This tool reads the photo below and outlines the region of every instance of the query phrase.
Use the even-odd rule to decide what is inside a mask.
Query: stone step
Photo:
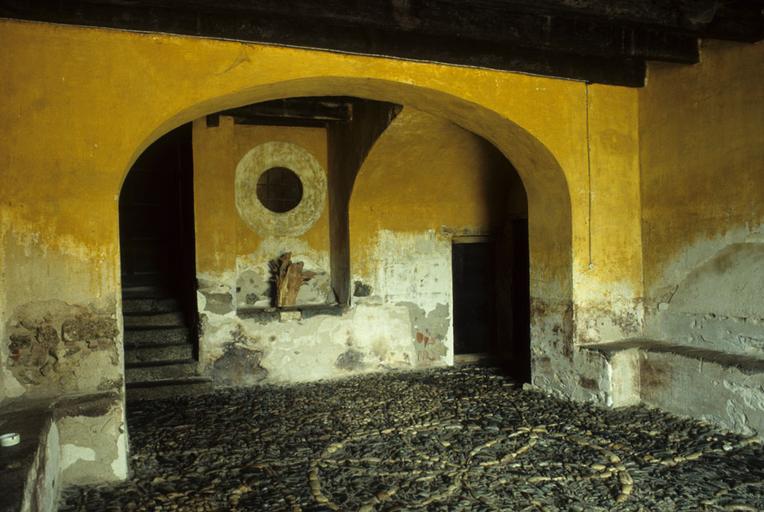
[[[188,343],[183,343],[179,344],[150,346],[126,347],[125,354],[125,364],[129,365],[133,364],[160,361],[187,361],[193,359],[194,355],[194,348],[192,344]]]
[[[122,292],[123,300],[127,299],[148,298],[167,298],[172,296],[172,294],[166,287],[158,285],[131,285],[129,286],[122,286]]]
[[[124,343],[126,347],[135,346],[146,346],[171,345],[185,343],[192,343],[192,335],[191,330],[187,327],[149,328],[133,328],[125,328],[124,339]]]
[[[149,314],[166,313],[180,311],[180,303],[174,298],[133,298],[131,299],[123,299],[122,308],[123,314]]]
[[[170,379],[148,382],[126,383],[126,398],[128,402],[143,400],[151,400],[208,393],[214,390],[212,380],[209,377],[197,376],[180,379]]]
[[[148,363],[138,363],[126,364],[125,368],[126,384],[133,384],[143,382],[147,383],[170,379],[179,379],[198,376],[198,362],[193,360],[177,361],[156,361]]]
[[[185,318],[182,312],[177,311],[175,312],[163,313],[144,315],[124,315],[124,325],[125,329],[134,328],[179,327],[185,326]]]
[[[122,287],[139,286],[154,286],[167,284],[167,276],[159,272],[145,272],[145,273],[125,275],[122,276]]]

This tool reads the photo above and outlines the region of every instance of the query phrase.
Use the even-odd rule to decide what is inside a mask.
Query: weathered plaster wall
[[[0,24],[0,86],[4,99],[0,106],[0,167],[4,180],[0,198],[3,281],[1,399],[34,390],[34,385],[22,385],[10,370],[8,327],[19,307],[34,302],[58,301],[115,319],[120,332],[117,199],[123,178],[134,160],[153,140],[175,127],[209,113],[236,106],[283,97],[338,94],[365,97],[402,104],[445,118],[483,137],[509,157],[522,178],[528,196],[529,210],[534,359],[549,358],[549,366],[535,364],[535,381],[548,388],[592,398],[599,393],[581,389],[570,361],[581,332],[576,306],[608,289],[614,300],[627,299],[640,286],[641,267],[632,245],[611,244],[612,239],[640,239],[632,159],[636,91],[613,87],[588,87],[583,83],[495,71],[223,41],[1,20]],[[120,335],[113,338],[118,364],[81,369],[81,373],[100,374],[100,383],[116,382],[122,372]],[[586,340],[597,341],[622,334],[620,328],[603,335],[586,330]],[[89,351],[66,355],[77,364]],[[56,395],[70,388],[64,385],[46,390]]]
[[[450,363],[453,356],[451,279],[451,237],[455,234],[497,234],[511,211],[521,212],[525,205],[508,204],[507,197],[524,195],[510,186],[523,187],[508,161],[487,142],[448,121],[405,107],[371,148],[357,176],[350,205],[350,254],[355,296],[349,309],[341,310],[281,314],[269,317],[246,318],[241,309],[236,313],[216,310],[206,292],[199,311],[203,317],[201,347],[204,367],[221,383],[289,382],[341,376],[354,372],[403,367],[418,367]],[[197,218],[220,203],[203,203],[197,196]],[[196,187],[207,188],[214,180],[207,175]],[[196,168],[198,176],[206,171]]]
[[[2,360],[0,376],[0,401],[21,396],[38,398],[54,396],[65,393],[90,392],[122,388],[120,319],[117,313],[118,298],[104,294],[101,287],[110,276],[106,269],[89,267],[85,262],[92,258],[102,267],[119,265],[116,256],[75,244],[68,236],[58,239],[52,232],[56,223],[49,225],[42,223],[26,234],[22,213],[7,208],[4,221],[3,268],[3,305],[0,331],[3,335],[0,353]],[[22,211],[33,209],[33,203],[17,204],[14,197],[8,202]],[[39,264],[31,269],[25,264],[36,260]],[[45,209],[56,208],[46,204]],[[86,224],[80,229],[89,230]]]
[[[640,397],[643,402],[677,414],[701,418],[729,430],[743,434],[764,436],[764,374],[760,367],[753,371],[720,363],[711,359],[688,358],[672,353],[646,352],[640,355]]]
[[[704,40],[699,66],[650,65],[648,84],[640,93],[640,124],[645,285],[647,312],[646,332],[648,336],[683,345],[699,346],[761,357],[764,353],[764,220],[764,90],[761,86],[764,76],[764,44],[735,44]]]
[[[234,123],[232,117],[222,116],[218,127],[208,127],[204,118],[193,123],[193,136],[197,273],[200,291],[204,295],[205,306],[218,314],[228,313],[238,308],[269,307],[271,302],[269,261],[291,250],[294,261],[304,261],[306,269],[317,274],[302,288],[297,303],[330,303],[334,301],[330,285],[328,215],[325,186],[327,161],[326,130],[322,128],[241,125]],[[255,211],[251,213],[259,223],[254,227],[247,222],[249,212],[241,212],[235,201],[237,190],[237,165],[253,148],[271,148],[274,144],[288,153],[296,146],[295,151],[304,150],[317,161],[325,184],[321,187],[303,178],[303,201],[314,188],[320,197],[314,198],[317,219],[310,219],[303,234],[287,233],[275,222],[286,215]],[[293,154],[263,154],[264,162],[288,160]],[[254,195],[254,191],[248,189],[248,195]]]
[[[81,485],[109,481],[123,480],[128,477],[127,456],[127,434],[124,402],[119,394],[112,392],[61,400],[53,405],[52,410],[60,442],[60,451],[58,463],[62,485]]]
[[[501,235],[503,226],[510,216],[523,216],[526,208],[522,183],[507,159],[488,142],[448,121],[405,106],[369,153],[356,179],[350,206],[350,249],[354,304],[382,304],[408,310],[411,326],[410,340],[417,349],[417,365],[451,361],[453,353],[451,240],[454,235]]]
[[[349,205],[355,179],[363,162],[376,141],[403,107],[391,103],[355,98],[352,105],[352,121],[341,123],[334,123],[329,126],[330,174],[329,187],[332,284],[341,305],[349,305],[351,296],[350,269]]]

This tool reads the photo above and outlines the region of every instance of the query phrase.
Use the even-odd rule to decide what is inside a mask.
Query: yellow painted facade
[[[377,270],[377,262],[370,261],[375,251],[378,233],[382,230],[416,233],[431,230],[445,236],[453,234],[500,235],[505,220],[525,216],[527,207],[521,182],[508,160],[486,141],[448,121],[410,108],[404,108],[375,144],[361,168],[355,182],[350,207],[350,242],[351,268],[354,275],[366,277]]]
[[[247,256],[257,250],[263,238],[245,223],[237,211],[234,203],[236,166],[248,151],[261,144],[274,141],[287,142],[303,147],[314,156],[325,171],[328,167],[326,129],[320,128],[236,125],[231,117],[223,116],[218,127],[207,127],[204,119],[195,121],[193,126],[195,210],[197,273],[216,273],[234,270],[237,257]],[[326,202],[320,217],[310,229],[298,238],[307,243],[313,250],[328,253],[329,247],[328,206]]]
[[[45,246],[54,249],[61,239],[69,240],[89,255],[97,254],[111,270],[109,282],[90,287],[88,295],[117,294],[116,199],[123,178],[133,161],[151,141],[175,126],[220,109],[281,97],[304,95],[346,94],[398,102],[448,119],[492,142],[513,162],[529,194],[533,295],[561,299],[570,296],[573,273],[581,294],[589,283],[607,283],[621,277],[634,259],[631,248],[608,250],[608,264],[589,269],[589,212],[594,217],[603,206],[595,199],[589,204],[589,163],[599,164],[587,154],[587,132],[594,152],[601,132],[626,130],[625,139],[631,139],[637,123],[612,123],[610,115],[587,127],[587,91],[584,83],[511,73],[212,40],[5,21],[0,26],[0,43],[8,50],[0,63],[6,100],[0,112],[3,164],[7,180],[3,192],[15,202],[5,208],[7,232],[38,233]],[[607,186],[608,202],[618,201],[622,208],[601,215],[597,234],[623,236],[623,226],[637,207],[634,191]],[[623,116],[635,110],[636,92],[622,88],[592,88],[588,93],[593,106],[599,94],[610,95],[610,104]],[[35,178],[56,184],[54,198],[39,194]],[[89,275],[93,265],[86,257],[77,271]],[[639,272],[625,272],[636,289]],[[64,288],[85,286],[79,276]],[[56,136],[41,139],[39,126]],[[633,167],[619,168],[619,175],[631,175]],[[599,155],[607,155],[611,149],[604,147]]]
[[[650,64],[647,87],[640,91],[641,193],[643,200],[643,244],[645,268],[645,287],[651,295],[670,285],[725,245],[743,241],[760,230],[764,220],[764,132],[764,43],[746,45],[704,40],[702,47],[702,63],[696,66],[681,66],[666,64]]]
[[[172,128],[219,110],[267,100],[298,96],[347,95],[393,102],[442,118],[484,138],[512,162],[527,192],[531,256],[531,296],[544,305],[533,313],[542,320],[553,308],[561,318],[572,302],[575,330],[593,330],[575,338],[601,342],[635,334],[638,324],[599,333],[596,326],[612,305],[631,310],[657,281],[666,263],[699,238],[721,235],[732,224],[761,223],[762,211],[761,76],[762,46],[714,44],[705,46],[700,66],[651,65],[647,87],[641,90],[606,86],[506,72],[225,41],[2,20],[0,24],[0,134],[0,268],[0,338],[5,339],[6,322],[18,307],[31,301],[53,299],[111,309],[119,321],[118,197],[123,179],[137,157],[152,142]],[[249,251],[258,241],[236,224],[198,241],[201,246],[220,247],[236,239],[238,253]],[[219,269],[230,265],[230,253],[199,254],[200,266]],[[229,183],[218,184],[203,191],[212,202],[233,194]],[[207,163],[227,173],[236,156],[219,154]],[[22,393],[4,372],[0,400]],[[360,180],[355,199],[372,195],[362,180],[386,180],[373,172]],[[232,211],[205,212],[206,221],[223,224]],[[235,139],[239,153],[251,142],[250,135]],[[399,200],[427,192],[408,188]],[[310,243],[318,248],[326,239],[310,234]],[[356,221],[372,215],[355,210]],[[0,356],[4,362],[9,357],[4,344]],[[406,171],[392,168],[390,179]],[[457,190],[446,183],[442,194]]]

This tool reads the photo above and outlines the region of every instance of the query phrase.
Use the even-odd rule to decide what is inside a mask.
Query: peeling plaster
[[[86,446],[80,446],[72,444],[63,444],[61,447],[61,470],[66,471],[71,466],[81,461],[88,461],[92,462],[96,461],[96,453],[94,449]]]
[[[295,382],[337,377],[352,372],[362,372],[393,368],[410,368],[450,363],[453,357],[451,295],[451,241],[438,237],[433,230],[420,233],[381,232],[374,259],[378,266],[374,278],[366,281],[375,295],[359,297],[351,307],[340,314],[311,313],[303,316],[294,311],[291,316],[279,315],[280,320],[263,318],[238,318],[235,313],[218,314],[210,309],[210,293],[231,293],[231,282],[235,281],[235,273],[200,275],[199,305],[202,321],[200,348],[201,367],[214,377],[221,360],[232,345],[257,355],[259,368],[257,382],[268,383]],[[250,263],[284,250],[295,241],[271,239],[254,254],[239,260],[240,275],[251,277],[254,270]],[[324,263],[322,253],[313,263]],[[411,275],[417,276],[412,285]]]
[[[2,342],[9,350],[3,365],[16,382],[24,386],[24,392],[31,397],[51,396],[58,393],[73,392],[90,392],[121,387],[121,348],[119,326],[113,307],[104,310],[89,306],[69,304],[59,300],[29,302],[17,307],[5,326],[6,337]]]
[[[126,478],[128,469],[124,408],[121,394],[112,393],[94,402],[84,400],[75,404],[72,411],[83,411],[80,415],[69,415],[66,407],[54,409],[55,420],[60,436],[62,448],[62,485],[79,485],[100,482],[121,480]]]
[[[117,446],[117,456],[111,464],[111,469],[116,478],[120,480],[128,479],[128,459],[127,446],[128,448],[127,435],[123,432],[118,435],[116,442]]]
[[[725,366],[714,362],[704,361],[701,367],[696,359],[669,352],[644,352],[641,357],[641,375],[640,396],[643,402],[677,414],[698,417],[732,431],[746,435],[764,435],[764,373],[747,374],[734,366]]]
[[[238,308],[265,307],[272,307],[273,295],[269,262],[288,252],[292,253],[292,261],[303,261],[304,270],[314,272],[315,276],[300,288],[297,298],[297,305],[312,304],[330,304],[336,302],[331,286],[330,273],[329,252],[315,250],[303,239],[288,237],[269,237],[262,240],[257,249],[252,254],[236,257],[236,273],[234,277],[236,296],[236,304]],[[248,299],[253,295],[258,296],[253,304],[249,304]]]
[[[687,250],[665,275],[681,276],[680,280],[667,283],[659,293],[652,298],[647,309],[645,333],[650,337],[684,345],[698,346],[742,354],[749,354],[759,357],[764,354],[764,297],[760,294],[764,286],[764,244],[759,241],[762,236],[760,227],[755,231],[748,228],[733,230],[721,237],[696,244]]]

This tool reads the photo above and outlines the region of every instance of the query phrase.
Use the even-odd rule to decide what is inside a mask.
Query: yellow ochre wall
[[[250,228],[237,212],[234,201],[234,190],[236,166],[248,151],[261,144],[275,141],[295,144],[305,149],[313,155],[325,171],[328,167],[326,132],[325,128],[270,126],[236,125],[231,117],[222,116],[218,127],[207,127],[204,119],[194,121],[193,128],[194,186],[195,208],[197,272],[203,273],[234,271],[236,257],[249,255],[257,250],[263,237]],[[328,206],[325,201],[322,214],[313,226],[299,238],[307,243],[313,250],[328,253],[329,247],[328,220]]]
[[[529,204],[534,357],[550,356],[552,360],[537,372],[555,376],[537,383],[572,394],[579,380],[568,359],[558,357],[578,340],[601,341],[630,334],[633,327],[612,320],[601,333],[594,322],[581,334],[587,310],[606,316],[609,303],[628,303],[641,295],[641,266],[638,171],[637,91],[625,88],[587,85],[579,82],[504,72],[235,42],[12,21],[0,21],[0,93],[0,167],[4,182],[0,190],[1,338],[6,341],[6,324],[17,308],[31,301],[58,300],[75,304],[98,304],[120,322],[117,198],[123,178],[134,160],[151,142],[174,127],[226,108],[283,97],[322,95],[352,95],[403,104],[449,120],[487,139],[510,159],[524,182]],[[4,363],[0,400],[29,391],[14,382]],[[73,391],[66,386],[41,391],[53,395]],[[9,360],[6,342],[0,345],[0,361]],[[120,386],[119,381],[107,379],[88,388],[97,390],[98,384]],[[121,370],[121,347],[117,347],[116,368]],[[583,321],[570,322],[571,312]],[[91,374],[110,370],[91,368]]]
[[[432,230],[443,236],[460,235],[500,235],[504,223],[510,216],[516,218],[526,216],[525,194],[518,176],[507,159],[486,141],[448,121],[410,108],[404,108],[378,140],[362,165],[355,182],[350,206],[351,266],[353,275],[367,279],[375,272],[378,262],[372,260],[379,231],[416,232]]]
[[[764,43],[738,44],[716,41],[702,41],[701,64],[691,66],[650,63],[647,86],[639,92],[641,180],[644,277],[649,319],[647,330],[651,336],[685,344],[706,344],[712,348],[743,352],[763,353],[764,285],[764,86]]]

